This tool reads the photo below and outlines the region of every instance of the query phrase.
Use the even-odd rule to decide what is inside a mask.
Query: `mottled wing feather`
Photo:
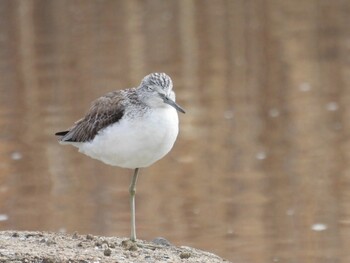
[[[84,142],[91,141],[97,135],[99,131],[103,129],[109,125],[117,122],[123,117],[124,113],[124,108],[121,102],[123,98],[121,97],[119,91],[115,91],[106,94],[105,96],[99,98],[93,102],[91,107],[89,111],[84,118],[77,121],[74,126],[67,131],[59,132],[55,135],[62,136],[59,140],[69,142]]]

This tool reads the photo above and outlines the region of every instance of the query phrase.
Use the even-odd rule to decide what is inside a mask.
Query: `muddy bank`
[[[209,263],[229,262],[213,254],[196,249],[184,246],[178,247],[170,245],[166,240],[159,239],[154,242],[150,242],[139,240],[135,243],[131,242],[126,238],[108,237],[86,235],[39,232],[4,231],[0,233],[0,262],[36,262],[49,263],[60,262],[79,263],[106,262],[106,263],[137,262],[211,262]]]

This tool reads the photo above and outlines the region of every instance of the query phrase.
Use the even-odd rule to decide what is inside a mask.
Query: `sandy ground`
[[[107,262],[105,263],[137,262],[211,262],[209,263],[230,262],[210,253],[184,246],[179,247],[173,246],[163,239],[158,239],[151,242],[140,240],[134,243],[125,238],[95,236],[89,235],[68,234],[41,232],[0,231],[0,262],[12,262],[21,263],[25,262],[50,263],[58,262],[81,263],[90,263]]]

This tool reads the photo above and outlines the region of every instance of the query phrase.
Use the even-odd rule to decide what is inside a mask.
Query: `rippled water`
[[[107,235],[129,236],[129,214],[128,189],[132,171],[108,166],[80,154],[72,147],[59,145],[53,133],[68,127],[85,113],[93,99],[111,90],[135,86],[148,72],[163,71],[172,76],[179,103],[188,113],[180,116],[180,133],[173,151],[162,160],[141,172],[137,190],[137,226],[139,239],[150,239],[161,235],[176,245],[188,245],[210,251],[235,262],[348,262],[350,258],[350,199],[349,190],[350,180],[349,101],[350,2],[346,1],[241,1],[237,0],[225,1],[18,1],[2,0],[0,7],[0,229],[63,231]]]

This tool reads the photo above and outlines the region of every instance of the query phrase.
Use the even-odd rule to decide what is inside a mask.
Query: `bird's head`
[[[144,77],[139,87],[143,91],[142,93],[143,99],[145,103],[152,107],[164,107],[167,105],[174,107],[178,111],[184,113],[186,112],[175,102],[175,94],[173,90],[172,92],[173,84],[171,78],[167,74],[163,73],[152,73]]]

